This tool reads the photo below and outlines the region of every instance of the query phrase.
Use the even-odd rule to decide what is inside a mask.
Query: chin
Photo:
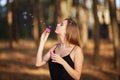
[[[60,35],[60,33],[56,31],[54,32],[58,35]]]
[[[56,29],[55,31],[56,35],[58,33]]]

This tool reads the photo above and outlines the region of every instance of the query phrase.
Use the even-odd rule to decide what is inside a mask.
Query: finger
[[[41,36],[42,37],[44,38],[46,33],[45,31],[44,31]]]
[[[44,30],[43,33],[44,35],[46,32],[46,30]]]
[[[54,62],[56,61],[55,57],[51,57],[53,63]]]
[[[46,32],[45,37],[45,39],[47,39],[50,33]]]
[[[51,59],[55,60],[56,58],[52,55],[51,54]]]
[[[50,33],[46,32],[46,31],[45,29],[41,36],[42,39],[47,40],[48,37]]]
[[[53,59],[52,62],[57,62],[57,61]]]

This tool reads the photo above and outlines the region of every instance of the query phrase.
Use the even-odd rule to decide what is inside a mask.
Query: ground
[[[36,66],[35,68],[35,61],[37,50],[35,43],[33,40],[19,40],[16,42],[14,41],[12,45],[13,45],[13,49],[10,49],[9,46],[9,42],[5,41],[0,41],[0,80],[50,80],[50,76],[47,64],[42,67],[37,68]],[[100,43],[100,52],[99,57],[95,62],[93,55],[94,51],[93,47],[94,49],[93,41],[91,40],[89,40],[85,49],[83,50],[84,54],[84,63],[81,78],[81,80],[117,80],[119,72],[120,71],[118,71],[114,69],[113,58],[114,55],[112,43],[107,41],[102,40]],[[48,52],[46,51],[53,45],[57,43],[57,41],[49,40],[48,40],[45,46],[44,52]]]

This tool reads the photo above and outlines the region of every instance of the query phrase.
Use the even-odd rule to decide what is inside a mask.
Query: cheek
[[[66,33],[66,29],[62,28],[56,28],[55,33],[59,33],[63,34]]]

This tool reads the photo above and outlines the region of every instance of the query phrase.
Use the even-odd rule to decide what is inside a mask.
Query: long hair
[[[67,18],[64,20],[67,20],[66,35],[66,39],[68,42],[78,46],[81,47],[80,42],[80,35],[79,28],[76,22],[71,18]]]

